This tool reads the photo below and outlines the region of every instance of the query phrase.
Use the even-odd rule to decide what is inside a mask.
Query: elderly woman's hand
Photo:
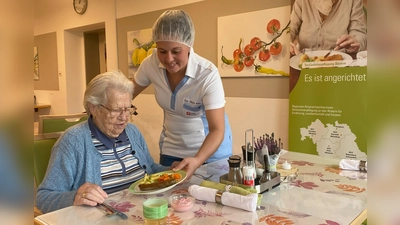
[[[355,53],[359,51],[360,45],[360,44],[354,36],[347,34],[344,35],[337,39],[336,45],[337,45],[334,50],[339,50],[343,48],[349,53]]]
[[[99,186],[95,184],[87,182],[80,187],[79,188],[76,193],[73,204],[76,205],[86,205],[95,206],[99,203],[103,203],[104,201],[108,196],[106,192]]]

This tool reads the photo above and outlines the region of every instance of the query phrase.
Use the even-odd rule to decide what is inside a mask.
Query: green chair
[[[52,133],[44,134],[39,134],[34,136],[34,175],[36,186],[37,188],[41,182],[42,182],[45,176],[52,149],[57,140],[63,132],[56,132]]]
[[[74,125],[84,121],[87,120],[88,116],[86,113],[78,113],[80,114],[76,114],[54,115],[39,115],[39,125],[38,134],[50,133],[55,132],[62,132],[66,130],[68,128]]]

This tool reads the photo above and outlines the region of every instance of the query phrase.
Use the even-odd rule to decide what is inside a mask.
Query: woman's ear
[[[89,107],[90,115],[96,114],[95,113],[95,111],[97,106],[92,104],[93,103],[88,103]]]

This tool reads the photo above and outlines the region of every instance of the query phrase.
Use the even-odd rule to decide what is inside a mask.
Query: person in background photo
[[[135,113],[136,108],[131,105],[134,85],[125,75],[118,71],[113,71],[98,75],[88,84],[84,96],[84,107],[89,116],[88,120],[67,129],[57,141],[52,150],[51,156],[44,180],[38,187],[36,200],[37,206],[43,213],[49,212],[72,205],[85,205],[94,206],[105,201],[109,194],[127,188],[134,182],[144,177],[145,173],[150,174],[163,171],[170,168],[155,163],[151,157],[144,139],[137,127],[128,121],[130,116]]]
[[[349,53],[356,53],[367,49],[367,36],[366,17],[364,13],[362,0],[295,0],[292,8],[290,29],[291,39],[291,45],[290,52],[294,55],[306,49],[313,50],[334,50],[343,51]]]
[[[187,13],[181,10],[166,10],[155,22],[152,29],[152,38],[157,46],[152,55],[146,58],[141,64],[134,77],[135,91],[133,95],[134,98],[152,83],[154,88],[156,101],[163,110],[164,114],[164,121],[159,143],[160,151],[160,164],[167,166],[172,165],[175,170],[184,169],[187,173],[187,178],[190,178],[194,171],[203,164],[226,158],[232,155],[232,135],[228,118],[225,112],[225,97],[223,85],[217,68],[213,63],[195,53],[193,47],[195,35],[194,26],[190,17]]]

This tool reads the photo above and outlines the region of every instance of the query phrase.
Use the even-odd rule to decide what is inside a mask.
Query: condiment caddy
[[[255,158],[255,147],[246,140],[251,133],[251,140],[255,140],[252,129],[250,129],[245,131],[245,140],[246,144],[242,146],[243,158],[243,166],[244,167],[240,168],[241,162],[241,157],[237,155],[231,156],[228,161],[230,169],[228,174],[220,175],[220,182],[226,184],[248,188],[253,188],[257,190],[257,193],[262,193],[268,191],[273,188],[280,185],[281,180],[279,172],[273,171],[270,170],[269,161],[269,156],[268,151],[263,155],[262,162],[264,170],[261,176],[256,175]]]

